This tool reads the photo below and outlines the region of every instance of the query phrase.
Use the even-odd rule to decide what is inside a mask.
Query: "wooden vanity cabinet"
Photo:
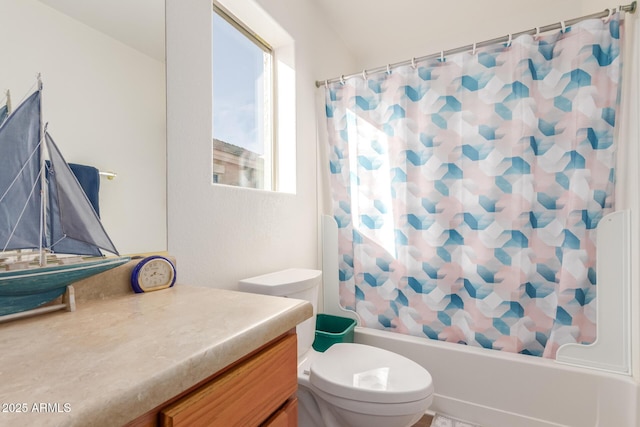
[[[199,386],[171,400],[157,409],[128,424],[129,427],[158,425],[164,427],[196,427],[200,426],[215,427],[248,427],[255,426],[284,427],[297,427],[297,400],[295,396],[297,388],[297,342],[295,333],[285,335],[219,373],[214,375]]]

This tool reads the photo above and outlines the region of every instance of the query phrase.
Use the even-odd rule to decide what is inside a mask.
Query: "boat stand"
[[[0,323],[12,320],[34,316],[47,313],[64,309],[64,310],[72,312],[76,310],[76,306],[74,289],[72,285],[68,285],[64,294],[63,294],[61,303],[38,308],[16,313],[0,316]]]

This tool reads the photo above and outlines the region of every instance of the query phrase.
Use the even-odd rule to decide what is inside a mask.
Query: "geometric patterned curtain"
[[[557,348],[566,342],[590,343],[595,340],[596,250],[596,225],[613,207],[616,147],[614,129],[619,101],[622,20],[617,13],[610,18],[586,20],[559,32],[536,37],[525,35],[515,38],[509,46],[502,44],[397,68],[390,71],[327,85],[326,104],[333,213],[339,229],[340,300],[342,305],[357,312],[367,327],[487,348],[554,358]]]

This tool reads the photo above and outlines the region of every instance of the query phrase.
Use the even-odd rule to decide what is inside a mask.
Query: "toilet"
[[[421,418],[433,400],[432,378],[428,371],[408,358],[380,348],[356,343],[335,343],[321,354],[312,348],[314,338],[318,296],[322,275],[321,271],[306,269],[288,269],[239,281],[239,291],[294,298],[309,301],[313,306],[313,317],[297,325],[298,351],[298,427],[410,427]]]

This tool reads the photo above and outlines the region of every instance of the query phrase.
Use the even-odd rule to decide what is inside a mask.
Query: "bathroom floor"
[[[413,427],[430,427],[432,423],[433,419],[433,416],[429,415],[424,415],[417,423],[412,426]]]
[[[462,421],[453,419],[437,414],[433,416],[429,415],[425,415],[415,424],[411,427],[480,427],[480,426]]]

